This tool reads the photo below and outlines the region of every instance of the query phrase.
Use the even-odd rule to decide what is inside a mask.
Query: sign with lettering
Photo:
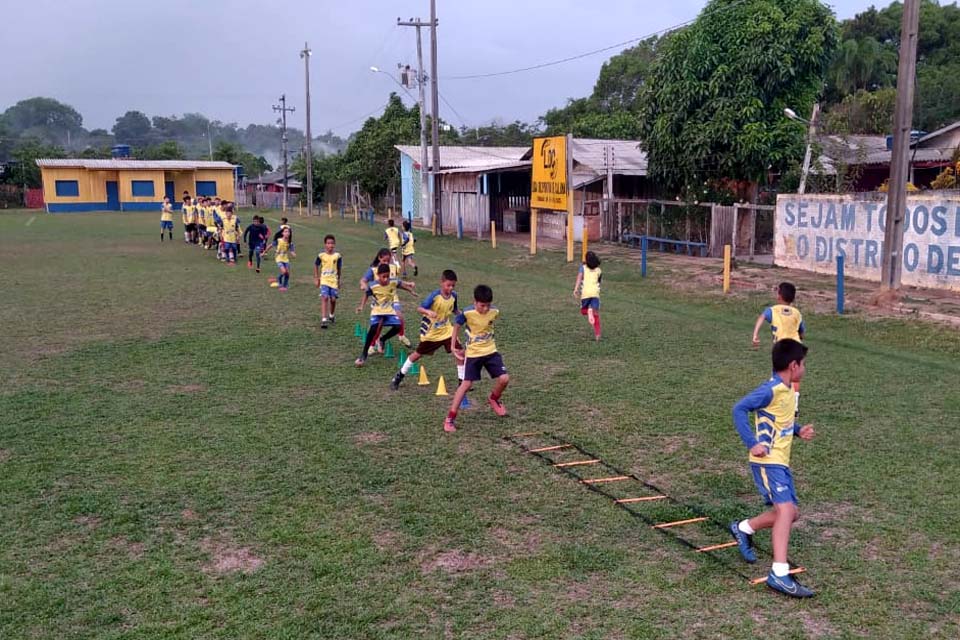
[[[535,138],[533,142],[531,198],[531,207],[535,208],[562,211],[567,211],[568,202],[567,152],[565,135],[556,137]]]
[[[836,273],[836,255],[845,255],[845,273],[852,277],[879,281],[886,220],[886,200],[870,199],[857,194],[847,195],[804,195],[788,194],[778,196],[776,209],[774,255],[775,265],[824,273]],[[904,244],[901,256],[903,284],[960,291],[960,196],[909,195],[904,215]]]

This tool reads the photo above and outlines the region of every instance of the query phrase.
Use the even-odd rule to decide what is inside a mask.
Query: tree
[[[256,156],[243,148],[239,145],[231,142],[221,141],[214,147],[213,156],[214,160],[224,161],[233,164],[243,166],[246,175],[258,175],[272,170],[270,164],[261,156]]]
[[[642,90],[639,123],[641,144],[649,155],[649,175],[675,188],[721,178],[759,182],[771,170],[780,171],[803,152],[804,129],[783,116],[785,106],[805,113],[821,91],[823,75],[836,47],[838,31],[831,11],[816,0],[711,0],[692,25],[670,36],[651,70],[658,82],[646,84]]]
[[[128,111],[122,116],[117,118],[112,130],[117,143],[122,144],[126,144],[137,147],[142,147],[150,144],[152,128],[150,120],[141,111]]]
[[[32,188],[38,188],[42,184],[40,170],[35,161],[41,158],[66,158],[66,151],[61,147],[34,140],[30,140],[21,143],[12,152],[13,159],[17,166],[14,170],[4,177],[10,182]]]
[[[340,172],[342,159],[340,155],[320,155],[313,156],[313,168],[312,172],[313,182],[313,193],[316,200],[320,200],[325,193],[327,185],[335,181]],[[294,161],[291,167],[294,174],[301,183],[306,184],[306,163],[304,157],[301,153]]]
[[[156,145],[149,146],[137,151],[136,157],[146,160],[181,160],[185,159],[185,155],[176,141],[167,141]]]
[[[18,138],[33,138],[54,145],[66,145],[73,137],[82,133],[82,116],[72,107],[51,98],[41,97],[33,97],[19,102],[7,109],[0,117],[0,123],[9,133]]]
[[[873,91],[861,90],[854,94],[846,96],[841,103],[830,108],[822,118],[822,128],[827,132],[842,134],[864,134],[883,135],[892,131],[893,119],[896,97],[896,88],[889,87]]]

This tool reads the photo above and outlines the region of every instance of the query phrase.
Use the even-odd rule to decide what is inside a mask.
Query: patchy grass
[[[769,285],[723,300],[709,267],[684,279],[682,262],[659,263],[684,287],[666,285],[652,256],[651,278],[641,281],[631,260],[612,258],[604,263],[603,342],[596,344],[570,293],[576,270],[551,251],[531,258],[522,248],[418,235],[419,293],[431,291],[441,268],[456,269],[464,302],[478,282],[490,283],[503,314],[496,337],[514,381],[504,398],[511,417],[498,420],[482,403],[490,383],[481,384],[454,437],[440,431],[447,400],[409,378],[398,395],[387,388],[396,364],[374,356],[363,370],[354,369],[357,281],[379,245],[381,230],[348,222],[294,218],[296,248],[291,291],[282,295],[242,265],[231,270],[197,247],[159,242],[156,214],[47,215],[0,213],[3,385],[0,395],[0,638],[540,638],[745,637],[759,634],[801,638],[956,638],[960,633],[958,491],[954,490],[960,413],[960,346],[952,329],[898,320],[808,312],[810,357],[801,408],[818,427],[818,439],[794,448],[802,515],[791,551],[820,595],[810,602],[793,602],[751,586],[710,558],[697,557],[500,438],[508,433],[547,430],[563,435],[724,522],[760,508],[728,413],[733,403],[769,373],[768,354],[750,349],[752,323],[781,273],[771,270]],[[346,269],[337,325],[321,331],[311,261],[325,232],[336,233]],[[423,360],[432,379],[456,380],[453,362],[440,354]],[[407,320],[416,325],[408,297]]]

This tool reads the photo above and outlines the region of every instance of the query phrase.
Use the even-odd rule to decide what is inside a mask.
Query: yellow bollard
[[[298,216],[301,217],[303,216],[303,211],[302,204],[303,203],[298,201]]]
[[[723,258],[724,262],[723,279],[723,291],[725,294],[729,292],[730,286],[731,251],[731,245],[724,245],[724,253]]]
[[[536,255],[537,251],[537,209],[531,209],[530,218],[530,255]]]
[[[574,216],[572,210],[568,210],[567,215],[567,236],[566,259],[568,263],[574,261]]]
[[[359,217],[358,206],[354,204],[354,219],[355,223],[359,223]]]
[[[327,206],[328,218],[332,219],[333,215],[332,210],[332,204],[328,202]]]
[[[388,220],[392,220],[393,218],[393,216],[392,207],[388,207]]]
[[[435,236],[437,235],[437,218],[436,214],[432,217],[431,226],[432,235]]]
[[[584,222],[582,240],[582,245],[581,260],[584,264],[586,261],[586,256],[588,249],[588,234],[586,220],[584,217]]]
[[[492,248],[495,249],[496,247],[496,226],[495,221],[491,221],[491,238]]]

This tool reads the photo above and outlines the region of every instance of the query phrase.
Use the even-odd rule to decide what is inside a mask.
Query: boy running
[[[509,375],[494,340],[494,322],[499,316],[499,310],[491,306],[494,294],[489,286],[480,284],[474,290],[474,304],[457,315],[451,339],[455,355],[458,359],[466,357],[463,378],[455,393],[443,427],[445,432],[456,432],[455,420],[463,399],[475,381],[480,381],[483,368],[495,381],[494,387],[488,399],[490,406],[498,416],[507,416],[507,411],[500,399],[503,392],[509,383]],[[456,348],[460,325],[466,325],[466,352]]]
[[[593,252],[588,250],[584,264],[580,265],[573,292],[575,298],[578,294],[578,289],[581,306],[581,314],[587,316],[588,321],[593,328],[596,342],[600,340],[601,333],[599,312],[600,306],[599,294],[602,277],[599,257]]]
[[[162,207],[160,230],[161,228],[160,237],[162,243],[164,240],[164,231],[167,231],[170,240],[172,243],[173,217],[173,209],[169,197],[164,197]]]
[[[248,269],[253,268],[253,260],[256,259],[256,273],[260,273],[261,269],[261,255],[264,250],[267,238],[269,234],[269,230],[263,223],[263,218],[260,216],[254,216],[252,222],[244,231],[243,236],[243,240],[248,246]]]
[[[729,527],[743,557],[748,563],[755,563],[757,558],[752,547],[752,535],[758,530],[772,528],[773,563],[766,582],[769,587],[789,596],[801,598],[814,596],[814,592],[800,584],[790,575],[787,553],[791,529],[799,515],[797,498],[790,469],[791,446],[795,435],[805,440],[811,440],[815,434],[812,424],[798,426],[795,421],[795,397],[791,389],[792,383],[800,381],[804,375],[807,347],[798,341],[786,338],[775,343],[772,353],[774,376],[739,401],[733,408],[733,420],[737,431],[749,452],[749,460],[755,484],[766,504],[772,508],[753,519],[732,522]],[[751,428],[749,421],[749,412],[755,412],[755,427]]]
[[[371,323],[360,355],[354,363],[358,368],[363,366],[373,343],[376,339],[381,348],[384,343],[399,332],[400,320],[397,316],[394,307],[394,301],[398,288],[414,293],[414,284],[405,282],[392,280],[390,276],[390,266],[386,264],[379,264],[376,271],[377,278],[375,282],[368,286],[356,311],[360,314],[368,299],[372,299],[371,308]],[[377,338],[384,327],[389,327],[386,333]]]
[[[366,292],[368,285],[376,280],[376,270],[380,264],[388,265],[391,280],[399,283],[401,279],[400,266],[388,248],[381,248],[378,252],[370,267],[365,273],[360,282],[361,291]],[[402,312],[402,306],[398,295],[396,294],[394,304],[395,311],[400,321],[399,335],[398,339],[405,347],[411,347],[411,342],[405,335],[405,322]]]
[[[223,250],[228,266],[236,266],[236,260],[239,249],[239,243],[241,231],[238,221],[234,214],[233,204],[229,204],[224,207],[224,216],[222,220],[223,226],[221,233],[221,237],[224,246]]]
[[[410,222],[405,220],[403,223],[403,232],[401,235],[401,246],[403,275],[405,276],[407,272],[407,264],[413,266],[413,274],[415,278],[418,274],[418,269],[414,259],[415,251],[415,239],[413,235]]]
[[[335,323],[335,312],[342,271],[342,257],[340,253],[335,251],[336,243],[334,235],[327,234],[324,239],[324,251],[317,256],[314,267],[316,286],[320,289],[321,311],[322,316],[321,323],[321,328],[326,329],[329,323]]]
[[[792,306],[796,295],[796,288],[791,282],[781,282],[777,288],[777,300],[776,304],[765,309],[758,317],[756,321],[752,338],[752,343],[755,348],[760,346],[759,333],[764,321],[769,322],[774,343],[784,339],[790,339],[802,342],[805,335],[805,327],[801,313],[796,307]],[[799,394],[800,384],[798,379],[793,385],[795,395],[797,412],[799,412]]]
[[[398,256],[398,251],[401,245],[401,237],[400,230],[395,225],[394,219],[390,218],[387,222],[387,226],[384,233],[384,236],[387,241],[390,252],[396,257]]]
[[[441,277],[440,287],[428,295],[421,303],[417,310],[421,314],[420,339],[415,351],[410,354],[391,382],[391,389],[398,390],[404,377],[421,357],[429,355],[442,348],[449,354],[461,351],[462,347],[458,340],[450,340],[454,332],[452,320],[459,314],[457,295],[454,289],[457,282],[457,274],[451,270],[444,270]],[[462,356],[456,356],[458,379],[461,383],[464,376],[464,361]]]
[[[280,237],[269,247],[262,253],[264,258],[271,249],[275,249],[275,261],[279,269],[279,275],[277,281],[279,291],[287,291],[289,282],[290,272],[290,257],[296,257],[293,244],[290,239],[290,228],[285,228],[280,233]]]

